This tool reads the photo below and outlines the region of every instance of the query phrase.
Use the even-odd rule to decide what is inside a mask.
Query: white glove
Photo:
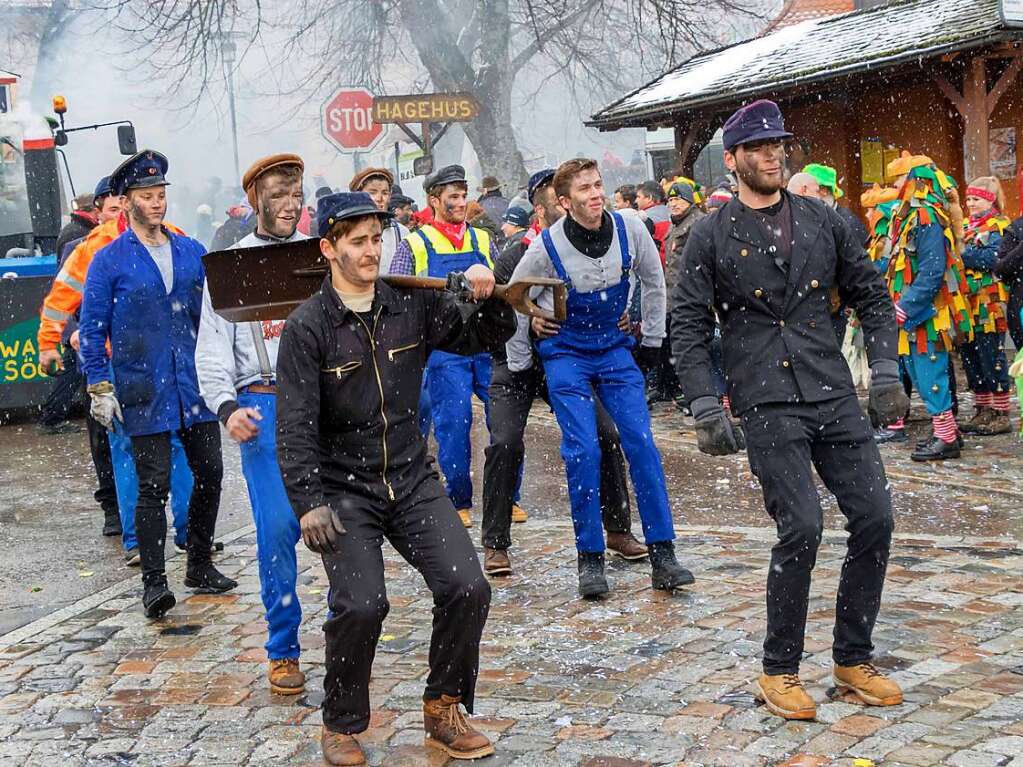
[[[107,429],[113,431],[115,419],[123,423],[123,416],[111,383],[104,381],[89,386],[88,390],[91,400],[90,413],[93,418]]]

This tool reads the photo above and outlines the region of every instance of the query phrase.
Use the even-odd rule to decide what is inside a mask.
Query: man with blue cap
[[[699,450],[710,455],[733,454],[746,447],[751,470],[761,482],[767,510],[779,532],[767,576],[767,623],[762,672],[755,684],[756,693],[773,713],[788,719],[812,719],[817,715],[814,700],[805,692],[798,674],[803,648],[811,575],[823,530],[823,515],[812,467],[831,491],[847,520],[848,546],[838,589],[833,650],[835,685],[870,706],[902,703],[901,689],[872,664],[872,632],[879,609],[893,526],[889,488],[870,422],[860,408],[851,375],[831,325],[831,290],[860,317],[871,365],[870,412],[881,425],[896,421],[909,407],[899,376],[895,310],[878,272],[836,212],[818,200],[793,195],[783,188],[788,133],[776,104],[761,99],[737,111],[724,125],[724,163],[737,176],[738,194],[715,215],[694,224],[684,250],[681,272],[671,295],[673,349],[681,383],[695,419]],[[720,322],[724,369],[732,411],[742,417],[742,429],[732,422],[722,406],[712,373],[711,346],[716,321]]]
[[[435,218],[411,234],[399,245],[391,263],[390,273],[445,278],[450,272],[463,271],[477,264],[490,270],[500,253],[487,230],[469,225],[466,221],[468,183],[464,168],[458,164],[441,168],[423,182]],[[472,398],[474,394],[487,408],[489,404],[488,390],[491,377],[491,359],[489,353],[469,357],[439,352],[431,356],[427,370],[427,386],[438,449],[438,458],[450,496],[465,526],[470,527],[473,492],[471,476],[471,435],[473,419]]]
[[[438,291],[394,288],[379,279],[383,227],[390,218],[364,191],[332,194],[318,201],[319,250],[330,266],[319,292],[292,312],[281,336],[277,369],[278,402],[277,443],[281,473],[306,546],[322,556],[329,583],[330,616],[324,625],[326,669],[321,746],[328,765],[362,765],[366,759],[354,735],[367,729],[370,717],[369,683],[374,655],[388,605],[381,547],[385,538],[424,578],[434,597],[433,628],[423,709],[426,744],[458,759],[475,759],[494,752],[490,741],[470,724],[460,706],[472,712],[481,636],[489,609],[490,589],[468,536],[438,478],[419,429],[416,408],[427,359],[439,353],[470,355],[488,352],[508,340],[515,326],[510,306],[491,297],[495,282],[491,269],[474,262],[463,272],[469,295]]]
[[[633,338],[622,329],[622,317],[629,303],[633,277],[638,279],[644,309],[642,348],[657,355],[664,336],[665,310],[664,274],[657,247],[640,218],[605,212],[604,184],[596,161],[580,157],[561,164],[552,179],[555,194],[566,214],[534,240],[513,273],[512,281],[533,277],[557,277],[568,285],[567,316],[554,335],[539,341],[538,349],[545,371],[550,400],[562,432],[562,455],[565,462],[578,557],[579,591],[583,597],[602,597],[610,591],[605,572],[605,540],[601,524],[601,452],[598,436],[597,399],[607,410],[618,429],[629,465],[651,564],[651,587],[670,591],[695,582],[692,573],[677,561],[673,543],[675,536],[662,463],[652,435],[642,375],[632,355]],[[538,305],[550,309],[554,305],[550,289],[538,297]]]
[[[516,334],[504,346],[493,352],[493,374],[489,390],[491,405],[491,441],[485,450],[482,535],[485,573],[498,577],[511,574],[511,523],[526,521],[526,512],[518,506],[525,451],[524,432],[535,398],[548,399],[542,365],[536,357],[530,334],[530,318],[518,313]],[[597,438],[601,449],[600,490],[601,517],[607,534],[607,548],[628,561],[643,560],[648,550],[631,534],[631,509],[619,436],[609,415],[597,401]],[[526,189],[539,231],[545,230],[566,214],[554,195],[552,183],[555,169],[545,169],[532,174]],[[527,243],[511,248],[506,246],[495,265],[495,276],[500,283],[507,283],[528,247]],[[556,323],[547,322],[537,326],[538,334],[554,334]]]
[[[289,503],[278,467],[275,434],[277,391],[275,369],[284,320],[241,323],[230,322],[215,313],[208,289],[204,289],[202,314],[195,357],[201,396],[240,448],[242,468],[255,521],[260,588],[268,630],[265,647],[268,658],[268,681],[273,694],[294,695],[304,692],[305,676],[301,670],[299,634],[302,612],[296,588],[299,526]],[[297,228],[305,203],[303,188],[304,163],[298,155],[283,152],[258,159],[243,175],[242,186],[257,216],[256,230],[235,244],[235,248],[257,247],[271,243],[294,243],[307,239]]]
[[[145,149],[121,164],[110,177],[114,193],[125,196],[128,228],[93,258],[85,281],[81,322],[81,349],[93,417],[109,429],[122,428],[130,438],[139,485],[135,516],[144,589],[143,606],[147,617],[158,620],[177,603],[165,575],[166,506],[171,474],[171,434],[176,432],[182,443],[195,480],[188,511],[186,586],[202,593],[221,593],[237,586],[236,582],[220,573],[212,564],[212,548],[223,474],[219,425],[199,395],[194,358],[204,279],[201,244],[164,226],[168,162],[162,154]]]

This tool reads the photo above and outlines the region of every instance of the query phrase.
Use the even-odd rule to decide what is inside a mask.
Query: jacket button
[[[933,362],[937,361],[937,355],[935,354],[931,354],[929,359]]]
[[[938,393],[936,392],[938,392],[940,388],[938,384],[934,384],[932,387],[932,392]]]
[[[786,368],[789,367],[790,364],[788,360],[784,360],[782,363],[782,366]]]
[[[744,257],[748,256],[748,250],[744,248],[740,250],[740,256]]]
[[[808,323],[809,327],[812,328],[816,328],[816,324],[815,320],[810,320]]]
[[[815,279],[810,282],[811,287],[815,289],[819,287],[819,281]]]
[[[759,298],[763,296],[763,291],[760,289],[756,289],[754,292],[755,297]]]
[[[780,320],[779,323],[780,327],[785,327],[785,322],[784,320]]]

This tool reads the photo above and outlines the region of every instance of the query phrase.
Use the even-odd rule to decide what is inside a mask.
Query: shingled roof
[[[930,58],[950,50],[973,47],[1014,36],[1001,20],[998,0],[906,0],[883,6],[794,24],[763,36],[698,55],[594,114],[586,124],[604,129],[651,126],[663,121],[668,115],[693,109],[731,104],[749,97],[779,91],[798,84],[831,80],[866,71],[891,67],[907,60]]]

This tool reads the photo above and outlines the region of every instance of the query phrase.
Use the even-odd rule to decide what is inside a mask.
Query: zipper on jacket
[[[381,399],[380,411],[383,422],[382,444],[383,448],[383,460],[382,479],[388,493],[389,500],[394,501],[395,497],[393,489],[386,476],[388,467],[388,455],[387,436],[388,422],[385,411],[384,391],[378,363],[376,357],[376,349],[375,334],[381,310],[379,307],[374,317],[372,331],[360,315],[354,314],[364,326],[369,336],[374,367],[379,392]]]
[[[416,348],[420,345],[418,341],[417,342],[389,350],[387,354],[390,361],[394,363],[394,358],[396,354]]]
[[[323,368],[320,372],[335,374],[339,380],[343,373],[349,372],[361,366],[361,361],[351,361],[340,366],[332,368]]]

